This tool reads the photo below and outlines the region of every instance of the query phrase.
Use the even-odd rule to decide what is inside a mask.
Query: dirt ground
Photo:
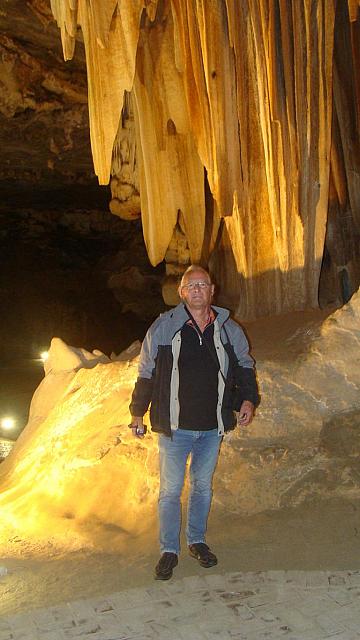
[[[360,568],[359,542],[360,538],[360,500],[334,500],[304,503],[297,507],[262,513],[246,517],[222,512],[215,495],[208,530],[208,542],[219,557],[219,565],[209,571],[217,573],[237,571],[298,570],[343,570]],[[153,569],[158,559],[157,527],[149,534],[131,538],[121,553],[104,553],[90,548],[64,552],[56,549],[50,540],[29,542],[24,540],[20,531],[10,533],[3,531],[0,547],[0,614],[7,614],[94,596],[101,596],[132,587],[153,584]],[[314,334],[326,312],[294,314],[282,320],[262,321],[248,327],[255,355],[262,358],[289,359],[303,349],[310,334]],[[188,555],[184,540],[181,557],[173,579],[199,574],[204,570]],[[2,566],[8,571],[1,577]]]
[[[360,568],[359,544],[360,540],[360,500],[350,502],[338,501],[304,504],[297,508],[264,513],[249,517],[225,516],[218,513],[215,504],[210,519],[208,535],[208,541],[218,556],[219,565],[209,571],[216,573],[239,571],[246,572],[276,570],[326,570],[330,571]],[[158,559],[157,536],[155,530],[151,535],[132,540],[123,554],[109,554],[92,552],[88,550],[64,553],[52,549],[50,542],[46,547],[34,544],[23,546],[20,536],[4,547],[1,565],[7,568],[8,574],[0,578],[0,615],[8,614],[85,598],[103,596],[136,586],[149,586],[153,585],[153,569]],[[173,579],[200,574],[204,571],[187,553],[184,541],[182,551]]]

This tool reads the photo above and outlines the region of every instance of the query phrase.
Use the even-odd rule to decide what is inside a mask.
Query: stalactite
[[[359,256],[360,234],[359,216],[360,202],[359,198],[360,182],[360,155],[358,117],[359,104],[357,88],[360,80],[358,52],[360,41],[360,22],[351,22],[351,11],[348,15],[346,3],[337,3],[336,24],[334,47],[333,78],[333,116],[330,169],[331,175],[326,238],[325,243],[325,254],[326,258],[321,283],[326,289],[330,289],[329,280],[332,281],[332,296],[336,295],[339,302],[347,302],[351,294],[357,289],[360,279],[360,265]],[[353,37],[357,30],[358,38]]]
[[[355,22],[357,19],[359,14],[360,0],[348,0],[348,4],[349,16],[351,22]]]
[[[142,31],[137,57],[137,67],[134,88],[136,108],[140,177],[140,188],[144,237],[150,260],[154,265],[163,260],[177,222],[179,211],[183,213],[185,229],[192,261],[199,261],[203,241],[205,216],[203,176],[203,167],[198,156],[191,131],[182,82],[182,78],[175,65],[173,45],[173,30],[171,14],[168,10],[154,28]]]
[[[136,148],[135,121],[132,94],[126,92],[124,98],[124,103],[118,131],[114,142],[112,160],[112,176],[110,182],[112,197],[109,207],[111,212],[123,219],[130,220],[141,218],[140,192]]]
[[[88,66],[91,137],[95,169],[101,183],[109,181],[112,151],[119,123],[124,90],[132,92],[135,108],[137,158],[144,237],[150,260],[154,265],[164,259],[181,213],[191,260],[210,260],[214,275],[239,316],[246,317],[316,306],[328,211],[330,158],[332,166],[332,184],[342,202],[347,195],[355,219],[360,213],[359,135],[360,91],[359,1],[307,0],[103,0],[52,0],[53,11],[62,32],[65,58],[70,56],[78,22],[83,32]],[[335,8],[337,24],[347,15],[348,40],[345,46],[346,55],[334,56]],[[332,94],[333,77],[336,115],[342,148],[331,142],[333,101]],[[212,197],[211,216],[205,196],[204,171]]]
[[[336,35],[334,63],[334,107],[337,117],[340,135],[335,138],[338,152],[343,158],[349,202],[358,233],[360,233],[360,131],[359,105],[360,93],[358,93],[360,85],[360,45],[357,41],[357,49],[353,47],[347,47],[345,43],[352,42],[351,35],[356,30],[360,39],[360,16],[357,23],[349,24],[340,4],[338,16],[339,29]]]
[[[61,31],[61,37],[64,56],[64,60],[69,60],[73,57],[75,49],[75,40],[77,28],[78,10],[78,0],[50,0],[51,9]]]

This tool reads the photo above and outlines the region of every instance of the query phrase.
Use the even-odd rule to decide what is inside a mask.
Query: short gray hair
[[[185,280],[187,276],[194,272],[199,272],[197,271],[203,272],[209,282],[209,284],[213,284],[212,283],[211,277],[209,273],[205,268],[200,265],[195,264],[191,264],[185,271],[182,276],[180,284],[180,288],[182,287]]]

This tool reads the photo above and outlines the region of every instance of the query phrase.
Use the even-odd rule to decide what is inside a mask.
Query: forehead
[[[191,281],[205,281],[209,283],[211,282],[210,277],[207,272],[205,272],[201,270],[196,270],[189,273],[184,276],[184,283]]]

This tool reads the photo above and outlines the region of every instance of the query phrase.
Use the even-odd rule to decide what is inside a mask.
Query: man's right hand
[[[141,415],[140,417],[132,416],[131,422],[129,426],[131,428],[133,436],[138,438],[142,438],[144,437],[146,432],[146,428],[143,421],[143,417]]]

